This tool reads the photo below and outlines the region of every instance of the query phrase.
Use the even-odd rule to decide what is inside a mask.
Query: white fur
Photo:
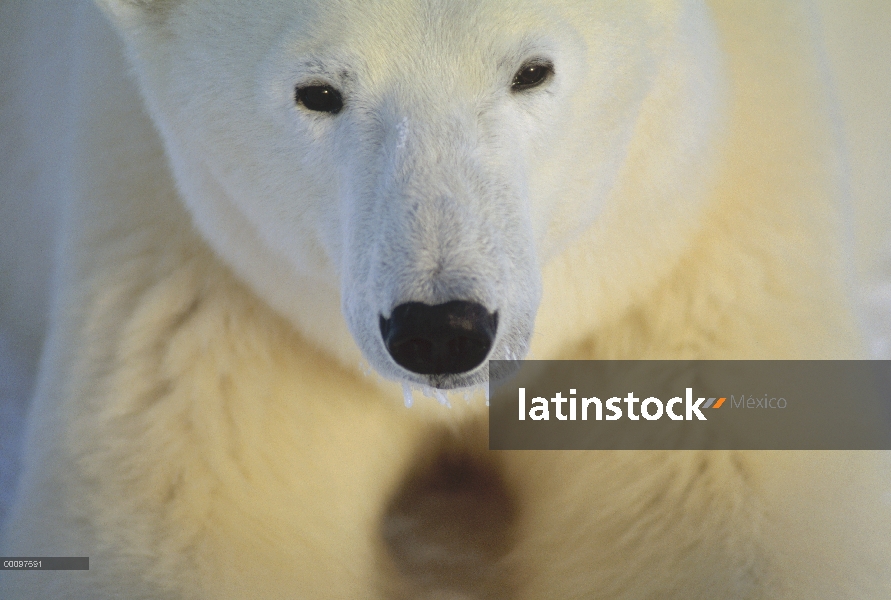
[[[618,453],[485,453],[483,394],[447,407],[439,390],[406,410],[400,388],[434,383],[396,365],[384,348],[377,320],[405,301],[475,300],[500,313],[494,357],[579,358],[854,358],[866,354],[855,314],[846,211],[879,216],[890,190],[885,163],[866,160],[886,142],[871,131],[888,124],[881,108],[888,87],[865,85],[845,68],[869,44],[871,69],[887,74],[891,51],[820,20],[838,13],[888,33],[889,9],[866,1],[844,9],[805,2],[707,3],[694,0],[457,2],[452,0],[359,1],[99,0],[106,14],[72,0],[71,6],[32,8],[33,14],[70,23],[70,83],[59,83],[67,106],[59,133],[66,214],[52,322],[31,420],[24,477],[2,551],[6,555],[90,555],[87,573],[2,573],[1,597],[329,598],[454,597],[401,575],[379,534],[391,501],[419,459],[436,452],[441,438],[498,468],[517,507],[515,536],[504,555],[478,566],[494,582],[508,572],[511,582],[484,596],[519,598],[885,598],[891,594],[891,516],[887,456],[877,453],[628,452]],[[339,115],[314,113],[294,104],[294,85],[322,81],[341,89],[346,105]],[[556,75],[541,88],[512,95],[508,85],[525,59],[552,59]],[[435,383],[444,388],[470,388],[484,381],[484,368]],[[382,377],[361,375],[364,360]]]

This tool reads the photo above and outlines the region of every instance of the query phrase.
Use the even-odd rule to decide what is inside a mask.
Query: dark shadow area
[[[512,597],[510,573],[503,560],[513,546],[516,507],[492,453],[469,450],[455,443],[444,443],[439,451],[423,459],[410,473],[386,510],[382,524],[382,535],[392,564],[398,574],[393,596],[397,598],[476,597],[498,600]]]

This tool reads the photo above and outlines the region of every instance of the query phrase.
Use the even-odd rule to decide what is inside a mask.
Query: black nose
[[[418,302],[405,303],[394,308],[389,319],[380,316],[380,328],[386,347],[397,364],[415,373],[440,375],[464,373],[473,369],[484,361],[494,341],[498,319],[497,312],[491,313],[481,304],[457,300],[433,306]]]

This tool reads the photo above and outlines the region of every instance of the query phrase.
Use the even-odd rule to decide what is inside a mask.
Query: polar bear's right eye
[[[320,112],[324,112],[335,114],[339,112],[343,107],[343,101],[340,92],[334,88],[328,85],[310,85],[296,88],[295,101],[310,110]]]
[[[511,91],[521,91],[537,87],[546,81],[553,75],[554,71],[553,64],[549,61],[539,61],[537,60],[528,62],[521,67],[514,76],[511,86]]]

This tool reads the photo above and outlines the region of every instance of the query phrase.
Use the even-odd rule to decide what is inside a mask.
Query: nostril
[[[415,373],[440,375],[463,373],[471,370],[483,362],[491,349],[497,329],[498,314],[489,312],[483,305],[467,301],[457,300],[433,306],[418,302],[411,302],[399,305],[392,312],[390,318],[380,317],[380,328],[386,347],[396,363]]]

